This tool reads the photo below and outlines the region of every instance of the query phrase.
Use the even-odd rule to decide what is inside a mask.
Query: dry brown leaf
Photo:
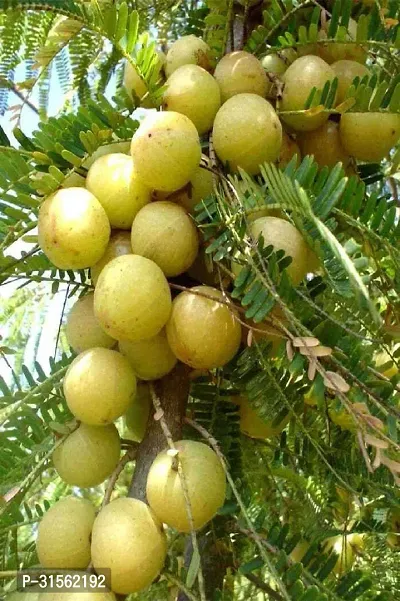
[[[350,389],[349,384],[345,381],[343,377],[335,372],[327,371],[323,379],[325,386],[330,389],[344,393],[347,393]]]
[[[332,349],[329,347],[323,346],[319,346],[309,347],[303,346],[299,348],[299,350],[302,355],[314,357],[321,357],[328,356],[332,354]]]
[[[293,347],[314,347],[319,346],[320,342],[317,338],[313,337],[309,337],[305,336],[306,337],[297,337],[293,338],[292,343]]]
[[[314,359],[310,359],[309,361],[308,374],[307,374],[310,381],[313,381],[315,377],[316,373],[316,362]]]
[[[377,448],[383,449],[387,449],[389,446],[388,442],[378,438],[370,434],[365,434],[364,439],[366,443]]]
[[[286,345],[286,352],[288,359],[290,362],[292,361],[294,357],[294,353],[292,345],[290,340],[287,340]]]

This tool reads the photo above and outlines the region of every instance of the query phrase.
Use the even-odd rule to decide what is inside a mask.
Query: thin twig
[[[247,573],[249,574],[245,574],[245,578],[251,582],[255,586],[259,589],[263,591],[272,598],[278,601],[282,601],[282,596],[278,592],[273,589],[260,578],[252,573]]]
[[[37,107],[26,97],[22,93],[19,89],[17,85],[13,82],[0,76],[0,86],[9,90],[13,93],[22,101],[24,105],[28,106],[32,111],[39,115],[39,111]]]
[[[192,511],[186,477],[183,470],[178,452],[177,457],[177,463],[178,473],[185,501],[187,515],[189,523],[191,539],[194,553],[196,553],[200,558],[200,552],[197,539],[196,531],[195,531]],[[155,391],[154,385],[150,383],[150,390],[154,408],[155,410],[155,418],[159,419],[161,427],[170,449],[176,451],[176,448],[171,433],[164,417],[164,413],[159,399]],[[200,597],[201,601],[206,601],[204,579],[202,568],[200,563],[197,575],[199,587]]]
[[[102,508],[109,503],[117,481],[119,476],[129,462],[135,459],[137,449],[137,445],[130,448],[120,460],[110,477],[108,482],[106,490],[101,507]]]

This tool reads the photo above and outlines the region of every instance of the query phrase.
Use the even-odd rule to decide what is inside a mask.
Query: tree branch
[[[270,597],[278,601],[282,601],[283,600],[282,596],[268,585],[259,577],[251,573],[245,575],[246,579],[250,581],[255,586],[259,589],[263,591]]]

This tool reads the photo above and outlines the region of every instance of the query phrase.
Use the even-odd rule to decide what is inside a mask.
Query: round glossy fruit
[[[187,212],[194,214],[196,205],[197,205],[208,197],[213,193],[213,175],[211,171],[203,166],[199,166],[196,170],[189,183],[181,189],[173,193],[157,193],[157,200],[167,200],[178,204],[185,208]],[[202,157],[203,161],[209,162],[207,157],[204,154]]]
[[[97,263],[91,267],[90,273],[91,275],[92,284],[96,285],[99,276],[103,268],[114,258],[128,254],[132,254],[131,239],[131,233],[127,231],[120,231],[111,235],[109,242],[103,255]]]
[[[194,528],[199,529],[212,519],[225,500],[226,486],[225,474],[219,459],[213,450],[203,443],[190,440],[182,440],[175,443],[175,447],[178,451],[178,457],[174,456],[167,450],[160,453],[153,462],[148,475],[146,491],[148,501],[150,506],[161,521],[181,532],[190,532],[190,525],[186,507],[185,498],[179,473],[175,466],[176,460],[180,461],[186,482],[193,520]]]
[[[333,80],[335,76],[335,72],[327,63],[317,56],[308,55],[299,58],[290,65],[282,77],[284,83],[284,87],[281,101],[279,107],[280,111],[294,111],[303,110],[306,102],[314,86],[319,90],[322,90],[326,82]],[[321,112],[315,115],[304,114],[290,115],[281,114],[282,120],[296,130],[301,131],[310,131],[319,127],[328,119],[328,113]]]
[[[84,423],[98,426],[111,423],[126,412],[136,393],[136,378],[132,368],[127,359],[116,351],[98,347],[87,350],[76,357],[71,364],[65,376],[63,386],[65,396],[69,409],[76,418]]]
[[[184,208],[172,202],[161,201],[151,203],[139,211],[132,225],[131,241],[133,253],[137,254],[152,260],[159,266],[167,277],[176,276],[186,271],[194,261],[198,252],[198,237],[196,227]]]
[[[288,221],[275,217],[268,216],[257,219],[251,224],[250,229],[252,235],[256,240],[262,234],[264,241],[264,246],[272,245],[275,251],[280,250],[284,250],[286,255],[292,257],[292,262],[287,268],[287,272],[294,284],[299,284],[308,272],[308,247],[299,231]]]
[[[342,115],[340,123],[340,134],[342,145],[346,151],[360,161],[371,162],[380,162],[396,144],[400,137],[400,114],[390,113],[372,113],[374,112],[361,113],[355,112]]]
[[[147,116],[132,138],[131,153],[135,163],[135,170],[137,175],[149,188],[169,192],[177,190],[189,182],[199,165],[201,156],[201,148],[198,133],[194,124],[184,115],[172,111],[151,113]]]
[[[144,257],[132,254],[118,257],[114,259],[103,268],[96,285],[94,303],[96,317],[103,328],[107,333],[118,340],[130,340],[135,341],[154,336],[164,327],[170,315],[171,309],[171,295],[168,283],[161,269],[152,261]]]
[[[135,342],[127,341],[119,341],[119,350],[128,360],[138,378],[142,380],[155,380],[161,378],[170,372],[176,364],[177,359],[170,349],[167,339],[165,328],[153,337]]]
[[[120,439],[116,427],[112,424],[100,427],[82,424],[53,452],[53,460],[54,466],[59,475],[67,484],[84,488],[96,486],[104,481],[112,472],[118,463],[120,455]]]
[[[111,568],[111,587],[114,592],[121,594],[128,594],[139,591],[149,586],[161,571],[166,557],[167,549],[166,537],[163,531],[162,526],[148,506],[140,500],[129,498],[118,498],[102,508],[97,517],[93,526],[91,552],[94,569]]]
[[[247,398],[245,397],[240,397],[240,408],[239,412],[240,416],[240,429],[242,433],[252,438],[259,439],[266,439],[276,435],[280,434],[285,427],[288,421],[287,417],[275,427],[269,422],[267,422],[258,416],[257,412],[252,408]]]
[[[47,568],[65,568],[83,569],[87,567],[90,561],[90,538],[95,515],[95,510],[91,502],[85,499],[73,497],[67,497],[54,504],[44,515],[39,525],[36,546],[39,560],[42,567]]]
[[[267,76],[259,60],[253,55],[244,51],[236,51],[224,56],[218,64],[215,70],[214,76],[219,85],[221,92],[221,99],[223,103],[234,95],[245,93],[249,93],[258,95],[264,98],[269,88],[269,84]]]
[[[178,295],[173,302],[171,316],[167,324],[167,336],[170,347],[179,360],[194,368],[201,369],[210,369],[221,367],[230,361],[238,351],[241,337],[241,327],[230,308],[223,304],[200,295],[185,291]],[[222,293],[217,289],[206,286],[199,286],[192,289],[195,293],[198,292],[219,300],[224,300]]]
[[[68,315],[65,330],[67,342],[76,353],[80,353],[88,349],[96,347],[112,348],[116,341],[105,333],[100,326],[94,314],[94,295],[91,293],[75,302]]]
[[[285,60],[276,54],[268,54],[261,60],[261,64],[267,75],[268,84],[267,91],[267,97],[271,95],[273,96],[272,92],[274,89],[274,84],[275,76],[279,76],[284,74],[287,69],[288,64]]]
[[[339,126],[336,122],[328,120],[322,126],[315,130],[309,132],[305,132],[299,135],[298,139],[301,150],[303,156],[309,155],[313,155],[315,160],[320,167],[327,166],[333,166],[340,161],[345,169],[350,164],[350,157],[345,151],[342,145],[339,130]]]
[[[170,77],[173,72],[178,68],[184,65],[191,64],[197,65],[207,70],[211,69],[210,58],[211,52],[209,46],[201,39],[193,35],[186,35],[188,36],[183,36],[172,44],[166,56],[166,64],[165,69],[167,77]]]
[[[139,75],[136,69],[130,62],[126,61],[125,66],[123,83],[128,95],[132,98],[136,97],[140,102],[140,106],[146,108],[153,108],[153,103],[147,94],[148,90],[146,83]],[[165,55],[160,51],[158,51],[159,60],[157,66],[160,66],[160,72],[165,60]]]
[[[329,64],[339,60],[349,60],[356,61],[364,64],[368,55],[364,47],[357,43],[341,43],[338,41],[333,42],[335,43],[318,44],[317,52],[319,56]],[[344,40],[356,40],[357,36],[357,29],[358,25],[356,21],[350,18]],[[321,40],[328,38],[326,31],[321,30],[317,36]],[[327,30],[329,29],[330,19],[327,23]]]
[[[283,130],[282,133],[282,143],[280,152],[278,160],[278,165],[282,170],[286,167],[296,154],[296,165],[298,166],[301,161],[301,154],[299,146],[296,141]]]
[[[39,211],[38,226],[38,241],[41,248],[52,263],[60,269],[82,269],[91,266],[97,262],[105,251],[110,235],[110,225],[106,213],[96,197],[87,190],[80,187],[73,187],[65,189],[61,189],[47,198],[42,204]]]
[[[86,184],[86,182],[85,178],[77,173],[73,172],[75,173],[70,174],[63,182],[64,183],[61,184],[62,188],[78,187],[82,187],[84,188]]]
[[[344,100],[347,92],[357,76],[360,80],[364,77],[369,75],[369,71],[366,66],[355,61],[347,60],[339,60],[331,64],[331,67],[335,73],[335,75],[338,79],[338,84],[336,100],[337,105],[341,104]]]
[[[151,190],[136,177],[134,170],[134,164],[132,158],[124,154],[109,154],[96,160],[89,170],[86,181],[86,187],[99,201],[105,210],[112,228],[129,229],[137,212],[151,200]]]
[[[200,135],[204,134],[211,129],[216,114],[221,104],[220,90],[217,82],[206,70],[196,65],[183,65],[174,71],[166,82],[167,88],[163,98],[163,106],[166,111],[175,111],[187,116],[195,125]]]
[[[150,389],[148,384],[143,382],[138,382],[137,387],[137,392],[135,398],[129,407],[125,415],[125,425],[128,431],[127,433],[127,437],[137,442],[141,442],[145,434],[152,404]]]
[[[218,112],[214,121],[213,134],[214,148],[220,160],[224,163],[228,163],[231,169],[236,170],[240,167],[250,174],[258,174],[262,163],[275,161],[279,157],[282,141],[282,127],[275,111],[268,101],[254,94],[238,94],[227,101]]]
[[[104,145],[100,147],[89,157],[83,162],[82,167],[89,169],[97,159],[101,157],[109,154],[122,153],[128,155],[130,154],[130,141],[122,141],[120,142],[113,142],[109,144]]]

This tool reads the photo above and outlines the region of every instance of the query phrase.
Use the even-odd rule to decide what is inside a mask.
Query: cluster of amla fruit
[[[98,157],[90,167],[83,186],[64,188],[49,196],[40,207],[38,229],[40,247],[59,269],[90,269],[95,291],[77,302],[69,315],[66,330],[69,343],[78,354],[70,366],[63,382],[67,404],[80,425],[54,452],[53,459],[57,472],[70,485],[87,488],[103,482],[115,468],[120,458],[120,437],[113,422],[128,412],[131,427],[140,439],[147,419],[140,407],[148,402],[143,382],[159,379],[171,371],[178,360],[195,369],[208,370],[224,366],[237,354],[243,334],[235,312],[217,288],[201,285],[181,293],[172,301],[168,279],[189,271],[199,257],[199,239],[192,217],[193,206],[212,193],[213,179],[207,157],[202,158],[200,136],[212,130],[215,151],[220,161],[235,171],[240,167],[255,175],[265,161],[287,161],[291,152],[300,154],[294,140],[285,133],[273,105],[266,99],[272,88],[265,69],[272,73],[271,56],[262,63],[246,52],[235,52],[224,57],[211,75],[210,50],[203,40],[190,35],[172,44],[166,59],[167,85],[162,112],[150,112],[133,136],[129,154],[111,152]],[[111,589],[121,595],[145,588],[162,570],[167,546],[163,523],[182,532],[190,531],[185,499],[173,458],[166,450],[155,459],[147,480],[147,503],[124,497],[113,501],[96,515],[93,506],[85,499],[67,498],[51,507],[39,527],[38,554],[43,567],[83,568],[91,561],[95,568],[112,567]],[[361,160],[371,160],[360,154],[365,151],[365,127],[380,146],[381,159],[397,140],[400,129],[399,116],[379,115],[379,136],[371,133],[376,115],[347,114],[347,127],[328,122],[326,113],[315,115],[301,114],[284,117],[285,123],[298,133],[299,143],[318,131]],[[225,499],[225,476],[217,455],[205,444],[188,440],[175,443],[186,480],[194,526],[199,529],[212,518]],[[298,58],[289,66],[278,56],[272,57],[285,85],[280,106],[286,110],[301,109],[309,92],[338,76],[342,93],[354,77],[350,66],[329,66],[322,58],[312,55]],[[297,285],[309,270],[310,253],[301,235],[288,220],[263,214],[251,223],[251,234],[293,257],[287,273]],[[246,420],[241,399],[243,430],[251,435]],[[349,140],[348,132],[355,127],[358,135]]]

